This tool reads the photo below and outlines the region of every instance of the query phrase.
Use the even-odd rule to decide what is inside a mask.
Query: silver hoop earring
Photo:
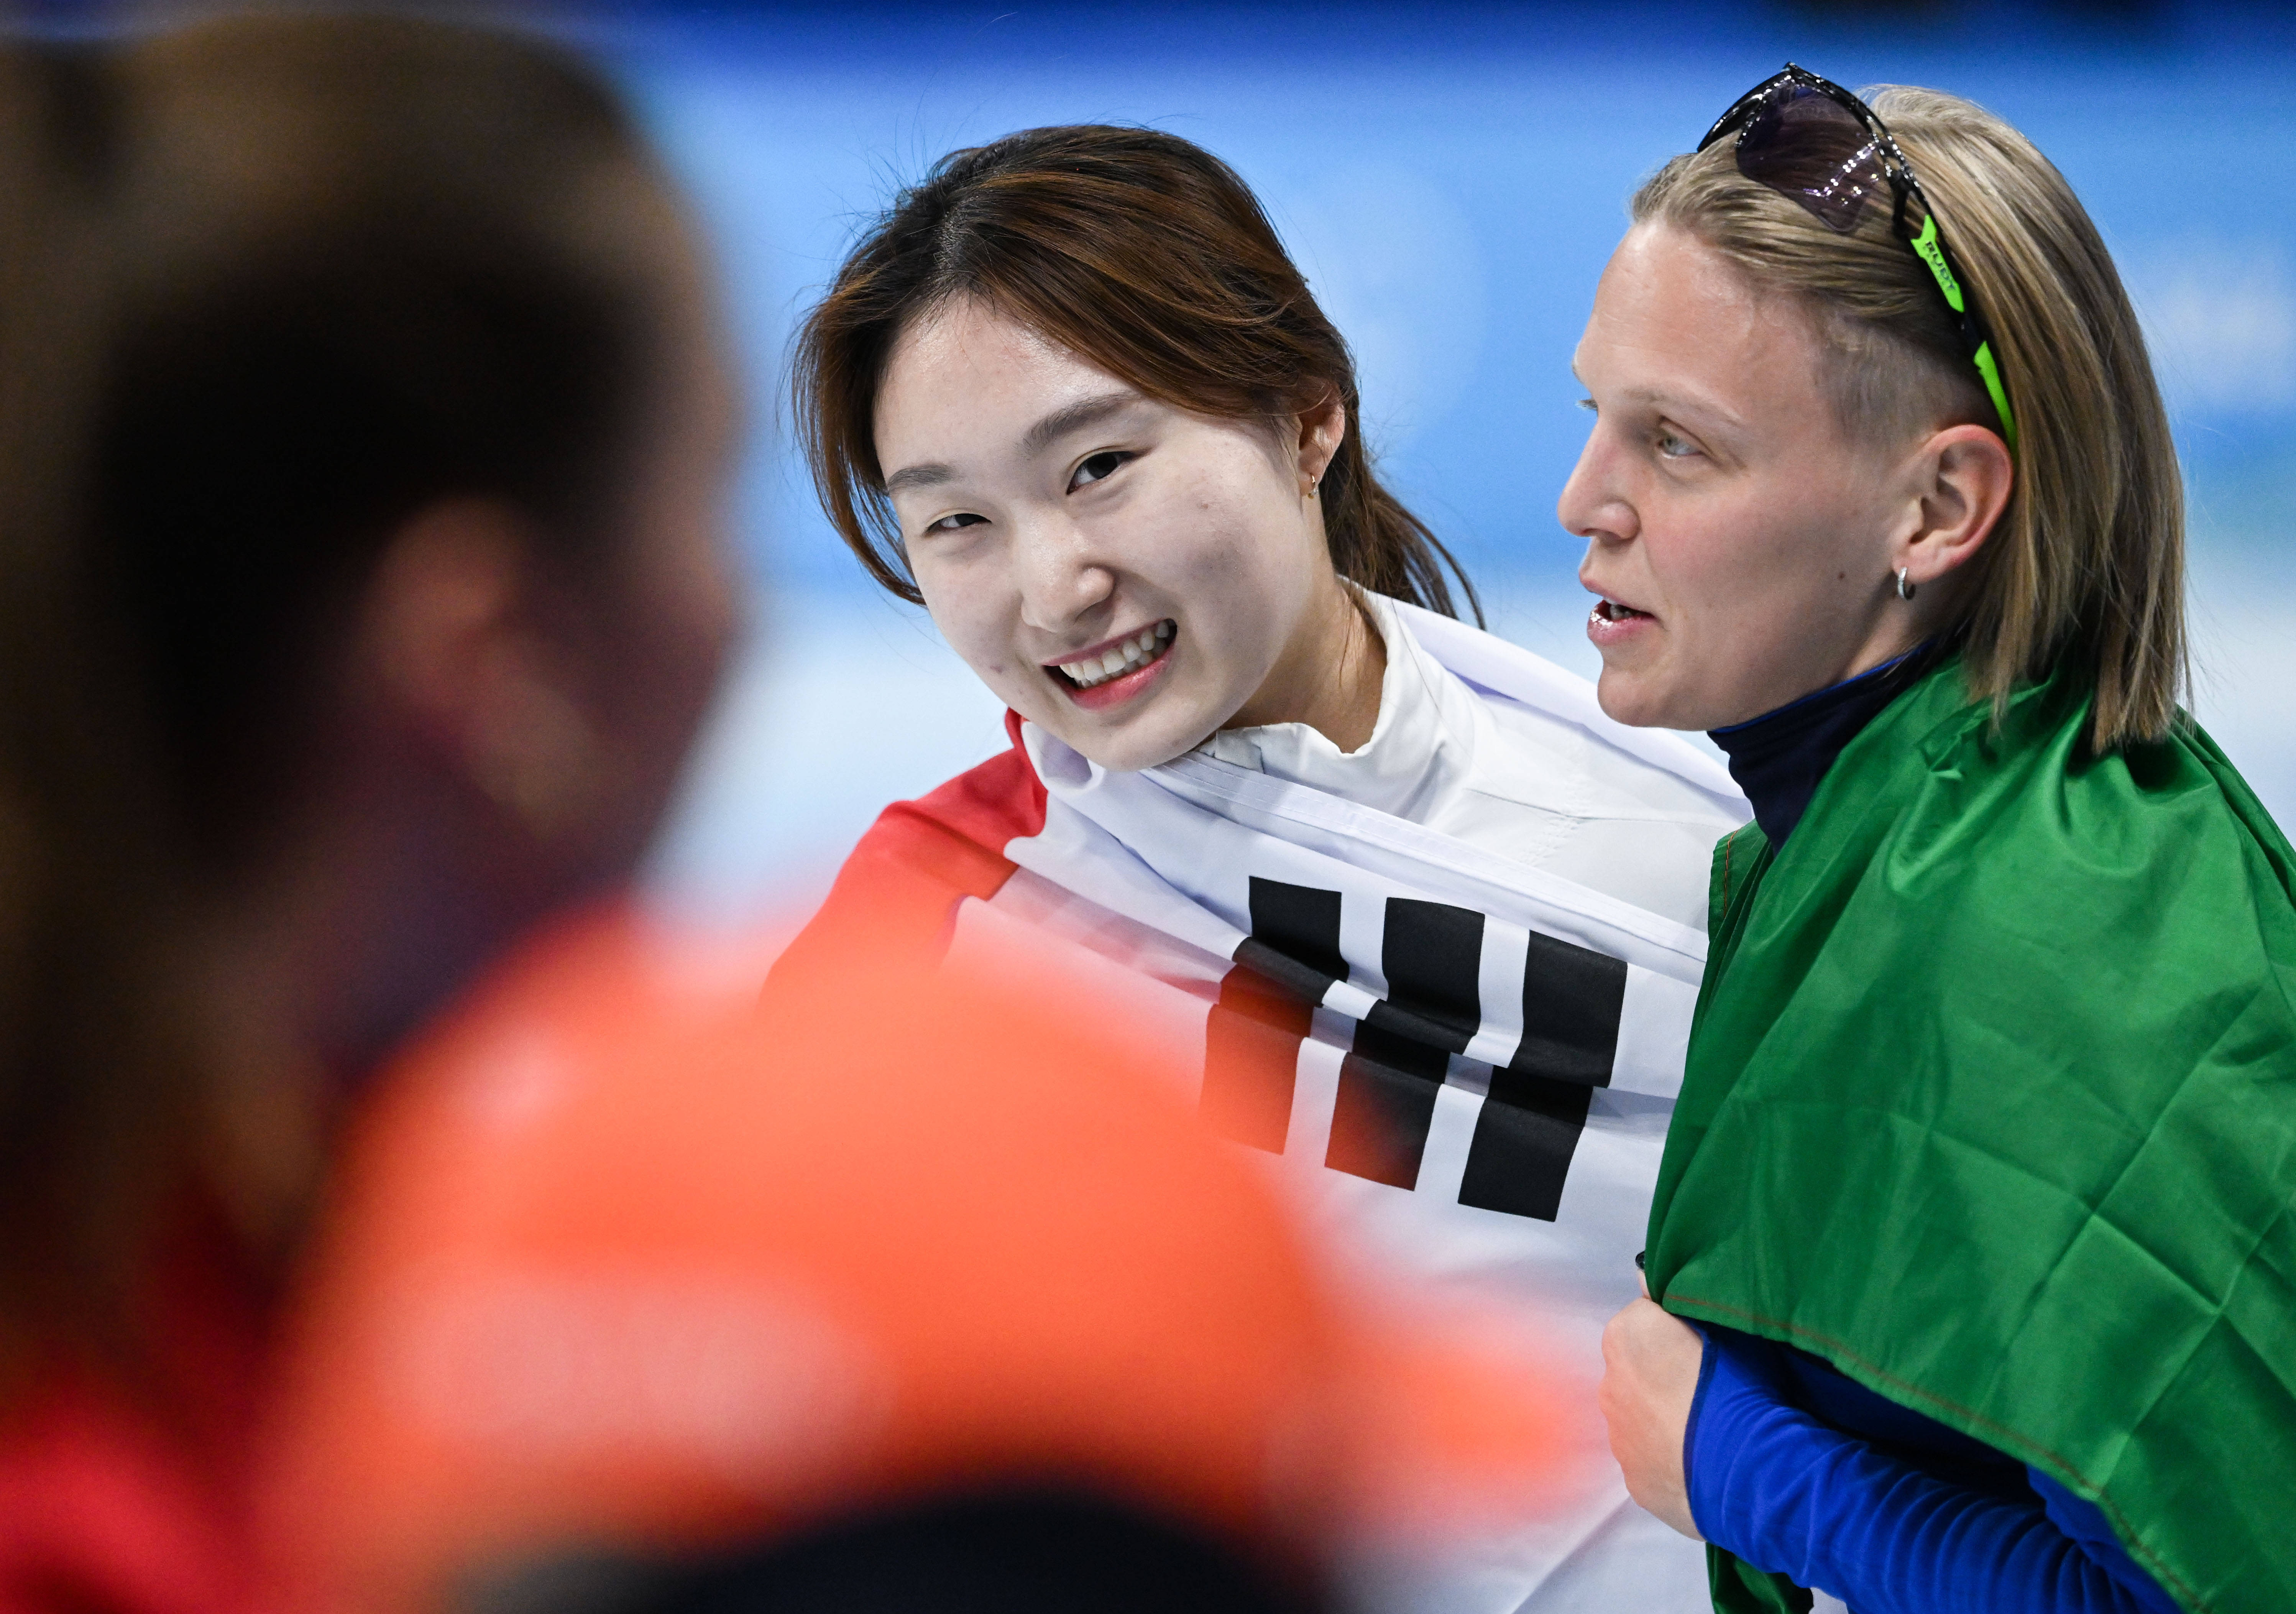
[[[1896,586],[1898,596],[1901,601],[1911,602],[1917,593],[1918,585],[1908,581],[1908,568],[1900,567],[1896,572]]]

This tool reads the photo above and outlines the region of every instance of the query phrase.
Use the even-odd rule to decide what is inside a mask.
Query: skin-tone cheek
[[[1908,650],[1938,627],[1950,590],[1938,587],[1915,608],[1897,599],[1893,574],[1935,512],[1923,501],[1935,448],[1931,439],[1886,448],[1852,440],[1823,386],[1822,351],[1812,316],[1795,301],[1758,293],[1728,262],[1692,235],[1665,225],[1640,225],[1628,234],[1605,272],[1574,365],[1597,416],[1579,463],[1557,504],[1561,521],[1589,542],[1580,580],[1603,599],[1588,626],[1605,663],[1598,691],[1605,711],[1627,723],[1708,729],[1746,720]],[[1917,582],[1948,569],[1913,553]]]
[[[1119,380],[979,303],[958,299],[921,317],[897,343],[875,409],[875,444],[912,570],[939,629],[980,677],[1014,709],[1103,766],[1128,771],[1170,761],[1224,726],[1297,721],[1317,726],[1344,750],[1361,745],[1376,720],[1382,650],[1332,567],[1313,482],[1339,445],[1343,422],[1337,406],[1283,429],[1200,415],[1145,397]]]

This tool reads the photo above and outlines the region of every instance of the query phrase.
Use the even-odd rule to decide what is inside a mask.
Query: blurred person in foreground
[[[1200,146],[1157,130],[1086,126],[1029,130],[946,157],[868,228],[807,321],[797,366],[800,416],[825,506],[879,584],[926,607],[944,636],[1010,710],[1011,750],[882,817],[849,859],[823,912],[775,969],[786,990],[850,930],[903,913],[917,952],[1024,979],[1164,1029],[1180,1094],[1319,1210],[1335,1265],[1401,1263],[1501,1303],[1595,1369],[1603,1323],[1628,1298],[1702,961],[1709,850],[1743,815],[1723,769],[1685,745],[1605,719],[1585,682],[1464,621],[1442,545],[1380,479],[1362,433],[1353,361],[1242,177]],[[1536,1516],[1485,1549],[1458,1610],[1692,1609],[1705,1597],[1701,1557],[1634,1504],[1615,1475],[1570,1512]]]
[[[676,203],[610,96],[554,53],[500,37],[408,24],[283,20],[226,21],[101,45],[24,48],[9,111],[36,127],[78,253],[58,270],[81,320],[69,498],[46,566],[11,562],[5,871],[7,1044],[1,1100],[0,1606],[226,1608],[249,1596],[252,1440],[285,1261],[308,1225],[341,1110],[399,1038],[537,920],[621,878],[649,837],[713,684],[733,619],[717,511],[736,427],[708,291]]]
[[[2296,1602],[2296,855],[2231,764],[2177,703],[2185,664],[2182,498],[2172,441],[2137,320],[2096,227],[2059,171],[2005,121],[1953,95],[1900,86],[1871,101],[1792,67],[1753,90],[1639,191],[1576,357],[1596,420],[1559,513],[1582,537],[1604,708],[1628,722],[1710,729],[1754,804],[1755,821],[1716,848],[1713,956],[1650,1229],[1648,1292],[1611,1325],[1603,1406],[1635,1494],[1712,1549],[1716,1608],[1894,1614],[2166,1614],[2174,1609],[2265,1614]]]
[[[1353,1540],[1496,1495],[1544,1495],[1568,1437],[1538,1361],[1418,1338],[1326,1291],[1274,1199],[1201,1140],[1113,1028],[1025,1031],[1031,1007],[906,979],[860,938],[800,995],[766,1004],[615,909],[535,927],[621,881],[652,831],[712,687],[732,622],[720,514],[740,411],[691,225],[626,113],[587,69],[538,42],[414,20],[254,15],[28,56],[0,132],[23,123],[64,220],[38,323],[75,337],[62,373],[12,368],[3,447],[58,487],[53,521],[12,500],[4,785],[9,931],[0,1289],[0,1608],[180,1610],[430,1606],[599,1594],[552,1569],[612,1557],[625,1593],[658,1604],[848,1607],[909,1601],[919,1579],[1013,1608],[1076,1594],[1075,1538],[1094,1539],[1137,1607],[1269,1607],[1308,1600]],[[710,1550],[732,1556],[706,1574],[660,1567]]]

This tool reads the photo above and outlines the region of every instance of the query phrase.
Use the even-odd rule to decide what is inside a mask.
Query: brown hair
[[[2166,733],[2187,680],[2181,479],[2168,422],[2136,316],[2099,233],[2065,179],[2017,130],[1970,102],[1924,88],[1890,87],[1866,94],[1914,167],[1986,323],[2017,424],[2016,488],[1980,555],[1961,637],[1972,693],[2000,708],[2016,685],[2046,676],[2066,655],[2086,658],[2094,674],[2094,742],[2101,749]],[[1799,204],[1739,174],[1727,140],[1665,164],[1633,197],[1632,217],[1687,230],[1733,263],[1758,288],[1780,290],[1808,306],[1834,361],[1829,379],[1846,429],[1870,440],[1890,440],[1956,422],[2001,426],[1931,274],[1892,229],[1890,209],[1870,206],[1852,233],[1837,233]]]
[[[176,1197],[219,1184],[217,1143],[262,1126],[244,1111],[270,1102],[189,1022],[177,919],[232,887],[289,811],[324,733],[324,700],[357,600],[397,527],[428,504],[464,495],[512,504],[573,564],[603,551],[619,472],[632,462],[669,294],[652,254],[621,248],[611,206],[653,174],[636,130],[596,75],[555,48],[498,33],[397,18],[258,14],[111,43],[49,47],[30,57],[49,177],[82,225],[65,307],[87,307],[78,411],[58,411],[49,455],[71,471],[70,519],[47,529],[20,521],[12,487],[0,571],[0,1332],[13,1340],[119,1343],[140,1267]],[[26,383],[0,307],[0,402]],[[1,256],[40,236],[12,228]]]
[[[1456,616],[1447,567],[1480,622],[1481,609],[1471,582],[1431,530],[1378,482],[1362,438],[1354,363],[1249,188],[1228,166],[1184,138],[1152,130],[1090,125],[1033,129],[946,156],[922,182],[904,191],[853,249],[800,334],[793,372],[797,422],[820,498],[839,532],[876,582],[909,602],[922,602],[904,556],[874,447],[874,407],[894,345],[914,319],[952,297],[977,297],[1152,398],[1201,414],[1237,420],[1292,418],[1340,399],[1346,432],[1320,486],[1327,541],[1336,570],[1365,587]]]
[[[102,247],[85,181],[86,157],[68,136],[81,85],[44,52],[0,47],[0,210],[12,223],[0,243],[0,1396],[22,1366],[22,1348],[86,1307],[76,1290],[96,1286],[94,1250],[121,1251],[142,1207],[158,1143],[184,1121],[180,1062],[154,983],[172,896],[160,852],[163,821],[120,625],[97,605],[86,559],[84,496],[97,362]]]

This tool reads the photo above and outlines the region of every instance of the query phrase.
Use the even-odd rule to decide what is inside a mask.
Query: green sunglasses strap
[[[1915,252],[1930,269],[1951,309],[1957,314],[1966,314],[1964,298],[1942,249],[1934,214],[1926,214],[1921,232],[1910,242]],[[1972,356],[2002,424],[2006,443],[2013,455],[2017,451],[2017,430],[1997,362],[1988,341],[1980,341]]]

